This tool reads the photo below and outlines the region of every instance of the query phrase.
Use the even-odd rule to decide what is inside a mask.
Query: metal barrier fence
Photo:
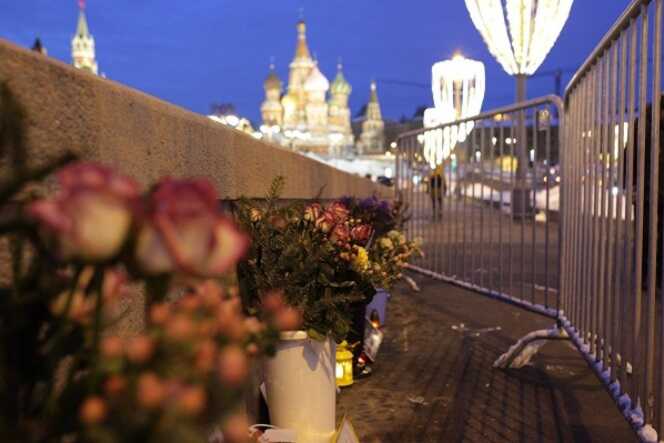
[[[615,394],[621,391],[629,395],[619,401],[626,415],[635,416],[634,426],[640,427],[644,422],[654,426],[661,434],[664,429],[664,354],[661,349],[664,332],[661,297],[661,247],[657,255],[657,246],[661,242],[662,182],[659,176],[661,130],[662,0],[638,0],[631,4],[570,82],[565,97],[567,123],[563,167],[565,174],[562,193],[565,201],[561,282],[565,313],[562,318],[570,335],[606,379]],[[646,427],[641,434],[645,438],[652,429]]]
[[[664,235],[664,171],[660,176],[660,143],[664,136],[662,105],[662,0],[633,0],[570,82],[566,91],[564,108],[557,97],[544,97],[433,128],[404,133],[399,139],[396,168],[397,192],[410,206],[412,215],[407,227],[410,236],[423,238],[425,255],[413,269],[556,319],[605,385],[618,406],[643,441],[656,442],[664,430],[664,306],[662,298]],[[426,157],[433,149],[446,159],[438,169],[430,167]]]
[[[559,263],[559,142],[562,107],[559,97],[551,96],[492,111],[432,129],[424,129],[405,133],[399,137],[396,171],[397,188],[402,199],[409,205],[411,217],[406,227],[410,237],[422,239],[425,257],[414,265],[436,273],[442,278],[551,317],[557,317],[559,305],[558,287]],[[446,160],[438,168],[430,166],[427,156],[434,149],[443,149]],[[466,137],[458,137],[467,131]]]

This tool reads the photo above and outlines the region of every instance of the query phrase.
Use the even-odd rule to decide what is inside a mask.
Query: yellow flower
[[[392,250],[394,247],[394,245],[391,239],[387,237],[384,237],[379,240],[380,246],[384,249],[388,250]]]
[[[358,247],[353,262],[354,267],[359,271],[363,271],[367,269],[369,265],[369,257],[366,249],[362,247]]]

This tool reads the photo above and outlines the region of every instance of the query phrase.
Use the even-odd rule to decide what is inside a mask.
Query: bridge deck
[[[385,340],[374,368],[374,375],[343,391],[338,399],[338,417],[347,414],[352,420],[362,442],[630,442],[637,440],[610,398],[576,350],[567,342],[549,343],[536,358],[533,366],[518,370],[503,371],[492,368],[492,362],[518,338],[533,330],[551,327],[551,320],[512,307],[453,286],[416,276],[422,291],[416,294],[403,286],[396,289],[388,308]]]

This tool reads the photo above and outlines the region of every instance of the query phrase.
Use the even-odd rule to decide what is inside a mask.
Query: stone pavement
[[[337,414],[339,420],[345,413],[350,417],[362,443],[388,442],[636,442],[636,438],[609,396],[572,345],[564,341],[548,343],[529,368],[505,371],[491,368],[493,361],[520,337],[533,330],[551,327],[553,321],[467,291],[424,277],[414,276],[423,291],[415,293],[404,285],[395,289],[388,307],[385,341],[380,350],[373,375],[342,391],[338,397]]]

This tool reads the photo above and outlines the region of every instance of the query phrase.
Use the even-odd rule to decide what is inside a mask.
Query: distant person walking
[[[445,196],[447,192],[447,186],[443,172],[442,165],[438,165],[429,178],[429,191],[432,202],[433,219],[436,220],[440,215],[442,218],[442,202],[443,196]]]

